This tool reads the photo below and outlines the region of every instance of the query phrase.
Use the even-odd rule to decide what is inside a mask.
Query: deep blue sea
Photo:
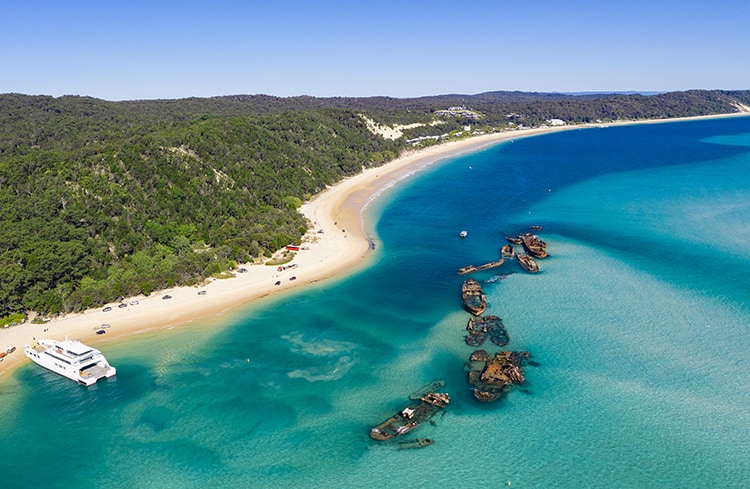
[[[29,363],[0,385],[0,488],[285,488],[289,487],[354,488],[606,488],[747,488],[750,478],[750,117],[573,130],[517,140],[436,164],[385,192],[369,209],[367,221],[376,246],[369,266],[340,279],[256,302],[223,318],[101,346],[118,371],[117,377],[87,389]],[[471,395],[463,366],[474,349],[463,342],[468,314],[461,308],[459,267],[497,260],[505,235],[524,231],[538,224],[551,256],[541,262],[539,275],[524,274],[515,262],[476,275],[488,296],[488,314],[501,315],[512,340],[506,349],[529,350],[538,366],[525,367],[527,382],[493,404],[478,403]],[[445,413],[412,433],[436,441],[424,449],[402,450],[369,439],[368,430],[405,406],[410,393],[433,379],[445,379],[452,401]]]

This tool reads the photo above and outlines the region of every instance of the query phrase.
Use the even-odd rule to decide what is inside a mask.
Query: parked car
[[[125,303],[120,303],[119,305],[118,303],[118,308],[123,308],[127,307],[127,304]]]
[[[170,299],[172,298],[171,295],[167,295],[169,294],[165,295],[161,298],[164,300]]]
[[[136,300],[134,300],[130,302],[130,305],[137,305],[140,303]]]
[[[96,331],[97,336],[98,335],[101,335],[106,333],[106,331],[102,329],[100,329]]]
[[[291,276],[289,280],[291,281],[296,280],[296,276]]]
[[[204,290],[200,290],[202,291],[198,291],[197,294],[198,295],[206,295],[206,291]]]
[[[103,309],[103,312],[108,312],[112,310],[112,307],[108,306]]]
[[[281,281],[276,281],[275,284],[277,286],[279,286],[281,283]]]

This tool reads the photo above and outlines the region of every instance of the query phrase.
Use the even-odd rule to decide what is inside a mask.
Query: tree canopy
[[[129,296],[180,284],[192,284],[244,261],[269,255],[290,242],[299,243],[308,225],[296,210],[303,201],[345,177],[394,159],[405,148],[405,139],[457,130],[467,122],[490,131],[509,126],[509,113],[514,124],[538,125],[553,117],[569,122],[690,116],[737,111],[736,103],[750,104],[750,92],[694,91],[654,95],[598,95],[582,96],[496,92],[469,96],[451,95],[411,99],[242,96],[196,99],[112,102],[85,97],[54,97],[8,94],[0,96],[0,316],[30,310],[54,314],[80,310]],[[362,114],[384,125],[422,123],[394,141],[368,131]],[[443,118],[440,125],[427,124],[439,118],[435,111],[464,104],[481,114],[481,119]]]

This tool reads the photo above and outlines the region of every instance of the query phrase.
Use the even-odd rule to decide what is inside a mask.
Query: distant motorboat
[[[459,237],[463,238],[467,236],[467,231],[463,230],[459,233]]]

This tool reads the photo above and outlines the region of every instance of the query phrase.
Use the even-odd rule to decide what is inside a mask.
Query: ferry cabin
[[[116,370],[108,364],[99,351],[80,342],[70,340],[50,345],[41,344],[45,349],[34,347],[27,347],[26,352],[27,356],[40,365],[63,376],[87,386],[93,385],[99,379],[105,377],[111,377],[115,375]]]

